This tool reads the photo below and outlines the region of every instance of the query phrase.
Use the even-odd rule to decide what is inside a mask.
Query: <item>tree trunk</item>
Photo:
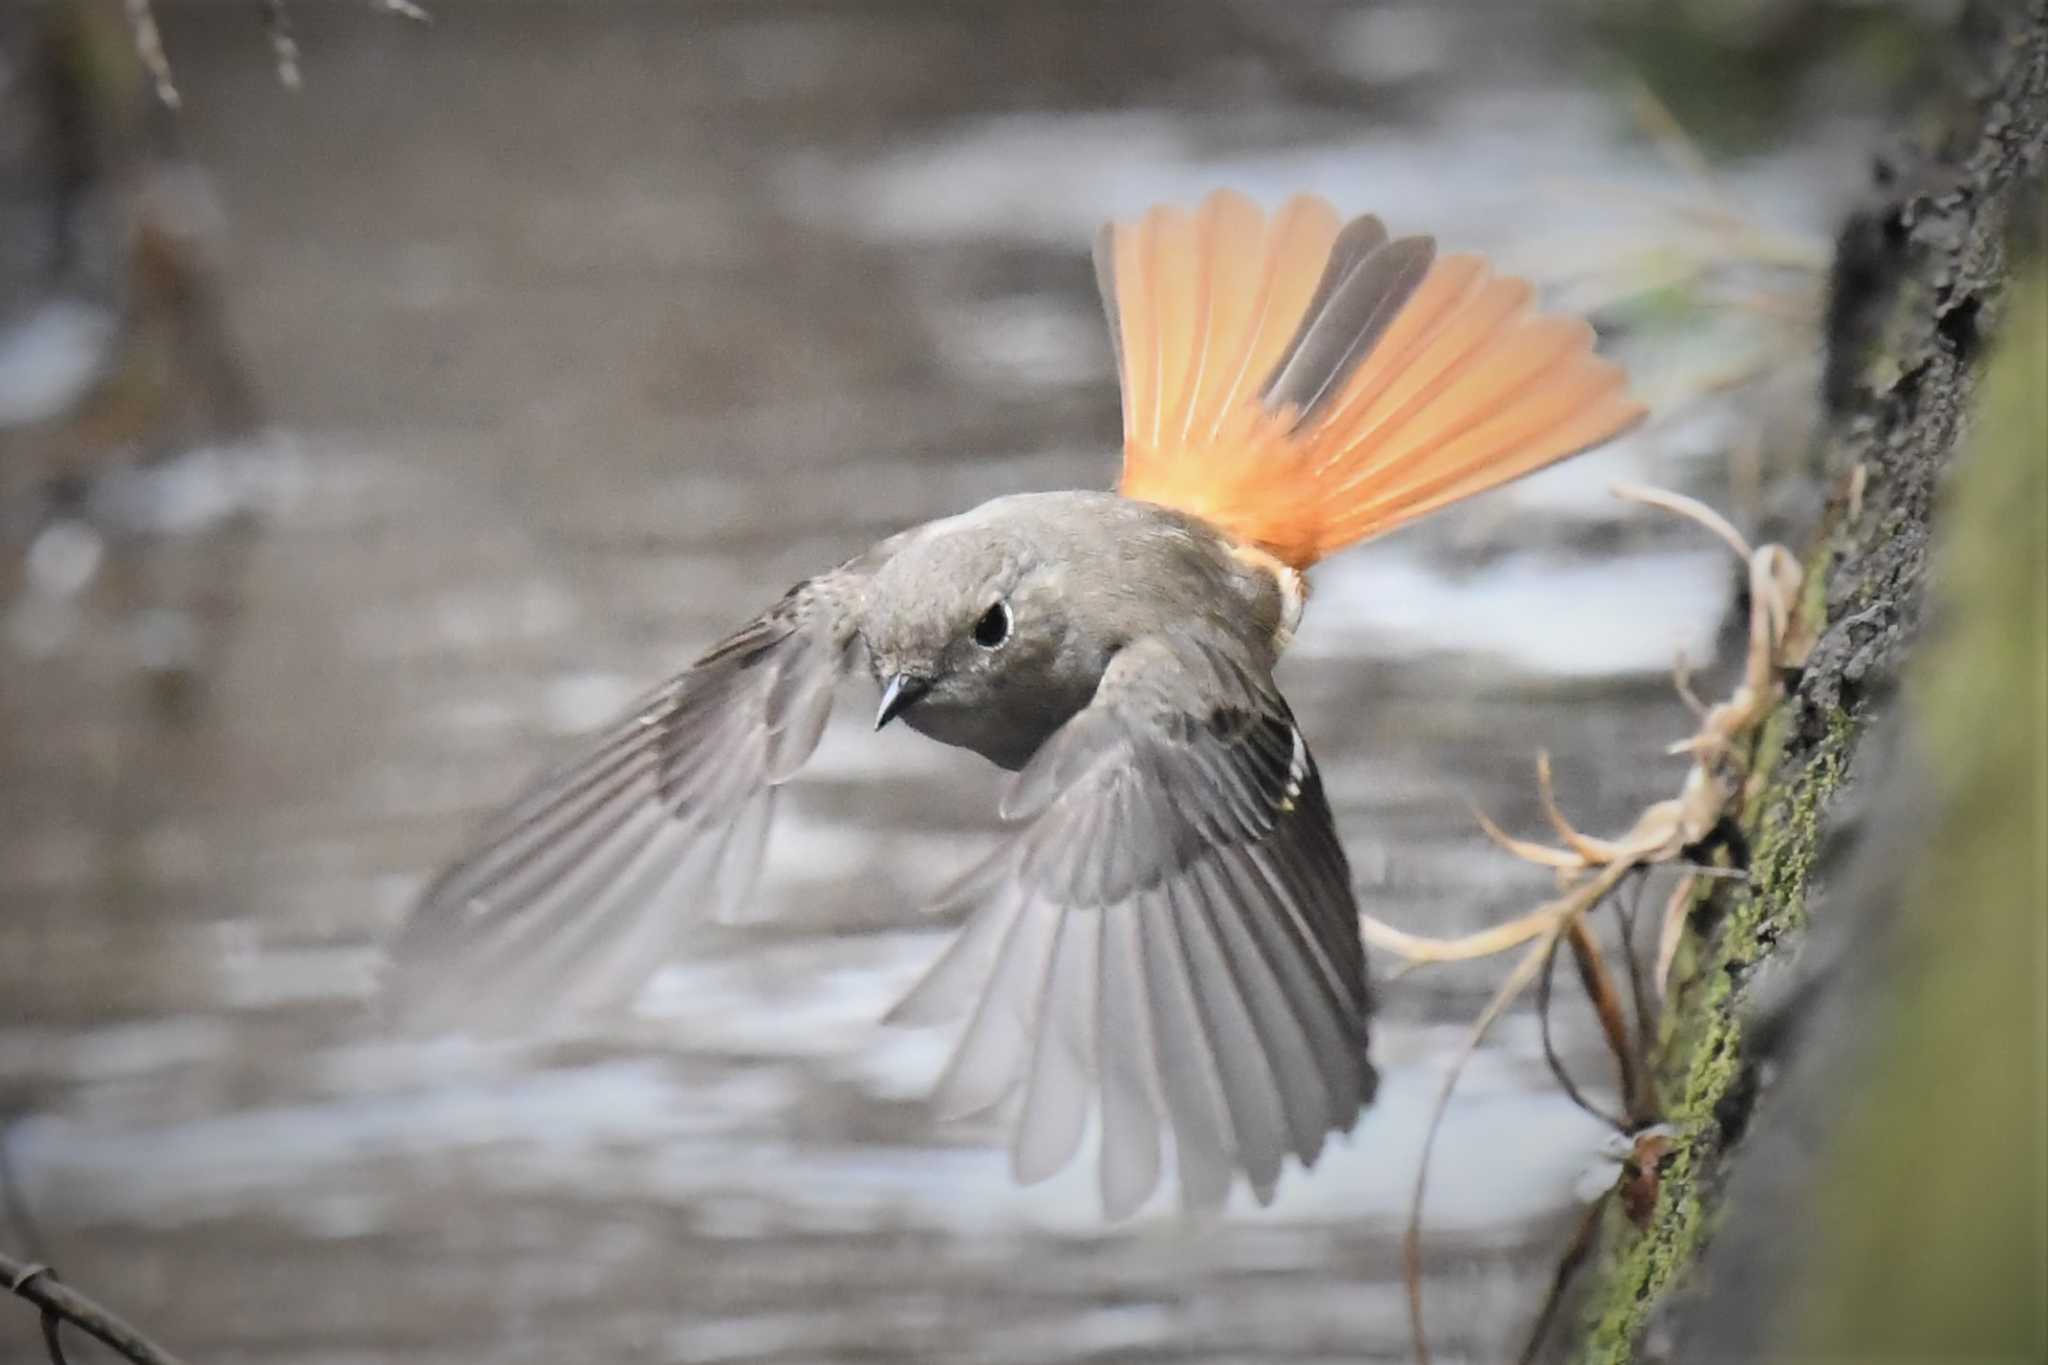
[[[2048,302],[2042,302],[2043,165],[2048,152],[2048,3],[1973,11],[1965,23],[1981,80],[1934,117],[1941,133],[1917,156],[1879,164],[1874,202],[1840,236],[1829,320],[1823,448],[1835,495],[1806,556],[1816,649],[1761,737],[1745,817],[1749,880],[1715,883],[1694,910],[1694,932],[1675,972],[1659,1074],[1675,1138],[1658,1166],[1653,1204],[1606,1210],[1583,1289],[1574,1359],[1603,1362],[1783,1357],[2045,1358],[2038,1294],[2048,1269],[2036,1230],[2044,1213],[2041,1044],[2042,806],[2044,543],[2048,543]],[[1987,352],[1997,357],[1985,414],[1965,431]]]

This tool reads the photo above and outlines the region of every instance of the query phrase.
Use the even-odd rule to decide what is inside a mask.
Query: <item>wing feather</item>
[[[1162,891],[1148,891],[1140,897],[1140,925],[1145,947],[1149,997],[1153,1006],[1156,1064],[1172,1126],[1183,1208],[1205,1210],[1220,1207],[1227,1195],[1235,1162],[1235,1136],[1220,1069],[1199,1008],[1196,986],[1175,921],[1179,911]]]
[[[1327,1080],[1280,976],[1248,922],[1258,917],[1232,911],[1242,903],[1224,867],[1242,856],[1234,852],[1196,864],[1192,871],[1200,886],[1200,899],[1208,913],[1209,923],[1256,1034],[1256,1040],[1276,1090],[1287,1147],[1305,1164],[1316,1159],[1332,1120],[1325,1107]]]
[[[1129,1216],[1149,1198],[1160,1182],[1160,1112],[1157,1099],[1159,1084],[1152,1062],[1158,1046],[1152,1031],[1152,1006],[1145,973],[1139,909],[1124,902],[1102,911],[1101,978],[1097,1000],[1101,1038],[1130,1040],[1128,1047],[1104,1046],[1099,1054],[1102,1073],[1102,1148],[1099,1174],[1104,1211],[1111,1220]]]
[[[1040,1005],[1029,1085],[1012,1153],[1014,1174],[1020,1182],[1031,1183],[1050,1176],[1070,1162],[1080,1147],[1095,1088],[1101,915],[1069,910],[1060,916],[1058,941]]]
[[[934,1095],[946,1113],[985,1109],[1024,1089],[1011,1154],[1019,1179],[1041,1179],[1074,1159],[1092,1108],[1101,1115],[1100,1183],[1105,1212],[1120,1217],[1144,1202],[1159,1184],[1162,1133],[1171,1132],[1182,1202],[1193,1210],[1218,1207],[1241,1170],[1259,1200],[1271,1199],[1288,1152],[1307,1165],[1319,1156],[1329,1132],[1349,1130],[1372,1086],[1365,1027],[1368,999],[1348,873],[1306,747],[1265,673],[1192,635],[1129,644],[1107,671],[1092,705],[1066,724],[1019,775],[1003,809],[1020,827],[967,880],[970,921],[891,1017],[909,1021],[945,1017],[980,995]]]
[[[995,859],[985,860],[934,902],[935,913],[972,906],[974,913],[910,991],[889,1012],[884,1021],[892,1024],[927,1025],[946,1022],[970,1013],[981,997],[981,986],[996,969],[1016,918],[1024,911],[1027,898],[1012,888],[1007,868],[1009,849]]]
[[[1356,1014],[1356,1004],[1329,983],[1318,959],[1319,949],[1302,930],[1292,889],[1275,896],[1286,913],[1270,916],[1246,916],[1244,921],[1302,1037],[1308,1059],[1320,1074],[1324,1087],[1320,1122],[1308,1150],[1296,1149],[1303,1163],[1312,1163],[1328,1130],[1348,1130],[1366,1097],[1363,1087],[1365,1040],[1347,1030],[1344,1021]],[[1262,893],[1262,877],[1252,857],[1227,863],[1225,871],[1231,880],[1230,894],[1242,903],[1255,901]]]
[[[996,968],[984,982],[980,1000],[952,1058],[935,1087],[932,1105],[942,1118],[961,1118],[980,1113],[1004,1101],[1025,1078],[1036,1034],[1036,1022],[1049,975],[1061,917],[1058,910],[1033,901],[1016,916],[999,955]]]
[[[1191,869],[1172,916],[1193,981],[1196,1003],[1210,1051],[1215,1058],[1229,1112],[1237,1162],[1246,1173],[1260,1203],[1270,1202],[1277,1185],[1282,1158],[1288,1147],[1283,1100],[1249,1010],[1213,923],[1218,908],[1208,904],[1201,874]]]
[[[697,924],[731,915],[746,900],[761,860],[776,785],[790,777],[815,746],[857,637],[850,605],[868,568],[857,561],[803,585],[644,700],[577,756],[547,774],[483,825],[466,854],[425,888],[388,952],[384,1002],[404,1023],[496,1031],[529,1025],[548,1014],[622,1005]]]

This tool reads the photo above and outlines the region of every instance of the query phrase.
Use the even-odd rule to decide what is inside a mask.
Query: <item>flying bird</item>
[[[1121,377],[1124,443],[1117,489],[1016,494],[912,528],[805,582],[696,661],[489,822],[468,852],[430,884],[392,946],[392,988],[400,1004],[441,1001],[458,1019],[600,1004],[637,990],[687,929],[747,896],[775,793],[815,750],[841,677],[864,664],[879,688],[878,728],[895,720],[1014,772],[1000,806],[1008,834],[933,907],[966,913],[964,926],[890,1016],[907,1024],[965,1020],[933,1097],[940,1113],[965,1116],[1016,1099],[1011,1166],[1021,1182],[1044,1178],[1074,1160],[1095,1115],[1104,1214],[1128,1216],[1160,1187],[1169,1143],[1183,1206],[1220,1207],[1240,1172],[1262,1204],[1272,1198],[1287,1153],[1311,1167],[1331,1134],[1350,1131],[1376,1087],[1368,1052],[1369,988],[1350,873],[1308,742],[1272,677],[1309,596],[1305,573],[1322,557],[1604,442],[1642,417],[1585,321],[1536,312],[1531,285],[1362,216],[1346,221],[1322,199],[1297,196],[1270,216],[1243,195],[1218,191],[1192,211],[1166,206],[1102,229],[1094,256]]]

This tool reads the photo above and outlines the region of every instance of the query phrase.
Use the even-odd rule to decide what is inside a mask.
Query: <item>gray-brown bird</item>
[[[1531,286],[1361,216],[1346,223],[1322,200],[1297,196],[1270,218],[1243,196],[1221,191],[1191,213],[1166,207],[1103,229],[1095,257],[1123,381],[1124,457],[1119,490],[1012,495],[906,531],[804,584],[717,646],[488,824],[469,853],[431,884],[392,952],[398,995],[449,1002],[458,1018],[600,1003],[637,989],[687,927],[747,894],[774,793],[814,751],[840,678],[863,656],[881,691],[878,727],[894,719],[1016,772],[1000,807],[1013,832],[934,907],[967,912],[966,925],[891,1016],[906,1023],[967,1019],[934,1101],[947,1115],[982,1111],[1021,1094],[1011,1147],[1015,1176],[1031,1182],[1068,1164],[1098,1111],[1104,1212],[1126,1216],[1158,1188],[1168,1133],[1185,1207],[1217,1207],[1240,1170],[1261,1202],[1271,1199],[1287,1152],[1312,1166],[1331,1132],[1349,1132],[1376,1085],[1367,1055],[1368,983],[1349,871],[1308,745],[1271,676],[1305,605],[1305,570],[1327,554],[1605,441],[1641,417],[1618,367],[1596,357],[1586,323],[1533,313]]]

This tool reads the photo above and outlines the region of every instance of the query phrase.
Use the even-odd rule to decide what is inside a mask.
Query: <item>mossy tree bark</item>
[[[1805,933],[1829,831],[1841,827],[1843,798],[1875,760],[1858,752],[1868,732],[1907,704],[1892,683],[1919,650],[1930,599],[1930,552],[1951,463],[1964,440],[1981,361],[1996,341],[2010,371],[2048,353],[2004,331],[2048,326],[2034,308],[2008,298],[2009,254],[2042,231],[2048,132],[2048,3],[1974,11],[1965,22],[1982,80],[1932,115],[1937,133],[1915,157],[1880,163],[1874,203],[1851,220],[1840,238],[1829,322],[1823,449],[1836,494],[1806,554],[1816,649],[1760,740],[1744,822],[1749,880],[1714,883],[1695,910],[1693,934],[1675,972],[1658,1072],[1675,1141],[1659,1166],[1656,1200],[1638,1224],[1611,1200],[1582,1293],[1574,1358],[1599,1362],[1746,1357],[1809,1350],[1844,1338],[1810,1321],[1822,1290],[1787,1288],[1823,1257],[1822,1238],[1797,1235],[1788,1220],[1844,1207],[1823,1187],[1882,1166],[1815,1163],[1813,1152],[1843,1146],[1842,1126],[1898,1127],[1899,1112],[1862,1113],[1841,1090],[1844,1075],[1865,1075],[1837,1045],[1771,1022],[1793,1013],[1774,971],[1817,998],[1831,989],[1812,969],[1855,954],[1843,943],[1897,940],[1890,921],[1912,919],[1911,893],[1896,914],[1816,929],[1835,944],[1788,967]],[[2039,711],[2040,624],[2024,613],[2005,630],[2025,643],[1983,665],[1989,690],[2009,704],[1979,718],[2030,758],[2011,797],[2010,878],[1997,883],[2041,911],[2032,865],[2042,839],[2038,792]],[[1951,539],[2010,541],[2011,554],[1991,557],[2025,601],[2047,529],[2024,505],[2048,486],[2023,472],[2048,465],[2040,427],[2006,416],[2000,436],[2021,494],[2016,515]],[[1888,1004],[1919,998],[1898,970],[1831,972],[1854,1005],[1827,1011],[1836,1040],[1889,1029]],[[1899,808],[1880,827],[1888,840],[1947,839],[1940,809],[1908,810],[1926,795],[1925,766],[1894,770],[1874,796]],[[1780,1237],[1733,1235],[1701,1274],[1730,1190],[1771,1189]],[[2038,1022],[2020,994],[2019,1037],[1984,1037],[1983,1048],[2009,1047],[2022,1067],[2039,1063]],[[1802,1249],[1767,1277],[1736,1263],[1775,1243]],[[2017,403],[2048,401],[2048,373],[2005,380]],[[1827,1054],[1826,1067],[1787,1065],[1783,1047]],[[1895,1237],[1925,1255],[1927,1240],[1901,1217]],[[1828,910],[1850,920],[1865,908],[1831,892]],[[2043,1265],[2037,1245],[2018,1260],[2024,1282]],[[1897,1190],[1861,1189],[1850,1196],[1882,1207]],[[2033,962],[2030,930],[2006,950]],[[1806,1084],[1828,1092],[1825,1104],[1788,1093]],[[2015,1195],[2039,1213],[2039,1182]],[[1970,605],[1943,600],[1944,625]],[[1953,1113],[1957,1126],[1989,1116]]]

